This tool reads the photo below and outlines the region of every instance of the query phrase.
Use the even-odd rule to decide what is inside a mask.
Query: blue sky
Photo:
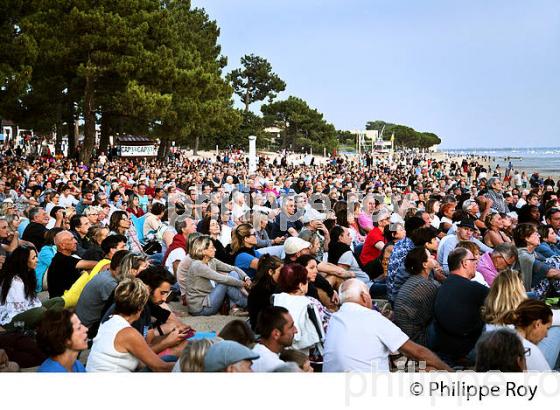
[[[288,85],[279,98],[293,95],[304,99],[339,129],[364,129],[366,121],[378,119],[410,126],[417,130],[435,132],[443,139],[442,148],[560,146],[560,0],[519,1],[515,0],[415,1],[393,0],[193,0],[193,6],[204,8],[221,29],[220,43],[229,63],[227,71],[237,68],[242,55],[253,53],[269,60],[274,70]]]

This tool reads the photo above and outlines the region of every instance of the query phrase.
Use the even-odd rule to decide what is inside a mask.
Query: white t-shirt
[[[256,353],[260,355],[259,359],[254,360],[252,366],[253,372],[271,372],[281,365],[285,364],[285,362],[279,359],[279,354],[270,351],[264,344],[258,343],[251,349]]]
[[[173,269],[173,263],[176,261],[181,261],[186,257],[186,253],[184,248],[177,248],[170,252],[170,253],[167,258],[165,265],[165,266],[169,272],[173,273],[175,276],[175,273]]]
[[[431,226],[437,229],[439,229],[441,223],[440,218],[436,215],[434,215],[432,220],[431,222]]]
[[[219,240],[223,245],[225,247],[230,244],[231,244],[232,228],[226,225],[222,224],[221,227],[221,231],[220,235]]]
[[[363,282],[369,287],[372,285],[372,281],[366,273],[362,271],[354,255],[351,251],[347,251],[338,259],[338,264],[343,264],[349,266],[349,270],[355,274],[355,277]]]
[[[232,216],[234,219],[238,219],[241,217],[251,209],[245,204],[242,205],[234,204],[232,210]]]
[[[68,195],[67,197],[62,194],[61,193],[59,200],[59,206],[61,206],[65,208],[71,206],[75,206],[78,202],[72,194]]]
[[[390,354],[397,351],[409,340],[408,336],[393,323],[378,312],[352,302],[345,302],[339,311],[332,315],[327,332],[325,344],[323,372],[389,372],[388,358]]]
[[[525,349],[531,349],[525,354],[527,369],[529,371],[550,372],[551,369],[547,361],[538,346],[526,339],[519,335]]]
[[[480,272],[476,271],[475,274],[475,275],[471,280],[471,281],[479,283],[487,287],[489,287],[488,283],[486,281],[483,276]]]
[[[11,321],[15,316],[28,310],[43,306],[37,297],[29,299],[25,296],[25,287],[23,282],[20,277],[16,276],[13,279],[4,304],[0,305],[0,325],[4,325],[11,322]]]
[[[538,346],[527,340],[518,334],[515,330],[514,325],[486,324],[485,327],[485,332],[489,332],[494,331],[501,329],[509,329],[517,334],[521,341],[525,350],[530,349],[530,351],[525,354],[527,369],[529,371],[540,371],[538,372],[552,371],[542,352]]]

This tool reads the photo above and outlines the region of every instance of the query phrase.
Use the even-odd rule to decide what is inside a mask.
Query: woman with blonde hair
[[[494,281],[491,287],[482,309],[482,318],[486,322],[485,331],[492,331],[512,324],[511,319],[511,312],[515,311],[524,301],[528,299],[521,277],[517,270],[507,269],[500,272]],[[538,347],[542,353],[551,368],[555,368],[560,351],[560,315],[558,310],[554,310],[552,321],[552,328],[548,331],[548,335],[538,343]]]
[[[482,314],[483,320],[487,323],[486,328],[487,331],[492,330],[496,327],[500,327],[504,325],[504,317],[510,312],[516,309],[523,300],[527,299],[523,283],[518,272],[514,270],[508,269],[501,272],[496,278],[491,287],[482,309]]]
[[[136,372],[141,362],[153,371],[168,372],[173,368],[174,364],[165,362],[151,349],[141,333],[130,325],[138,320],[149,298],[149,291],[146,285],[138,278],[126,278],[115,288],[115,307],[114,314],[105,322],[101,324],[89,355],[86,368],[87,372]]]
[[[261,255],[255,248],[257,245],[257,237],[256,231],[251,224],[246,223],[242,223],[235,228],[232,232],[231,252],[234,263],[235,266],[240,268],[251,278],[255,277],[258,266],[258,261]]]
[[[21,222],[21,217],[17,214],[9,214],[5,216],[5,220],[7,221],[8,225],[8,231],[13,234],[17,235],[18,231],[18,228]]]
[[[121,262],[118,269],[118,280],[120,281],[127,278],[132,278],[137,277],[139,273],[146,269],[150,264],[148,258],[144,255],[139,254],[131,252],[124,257]]]
[[[173,369],[173,372],[204,372],[204,358],[209,348],[214,344],[222,340],[220,337],[209,339],[202,339],[190,341],[183,351],[179,359],[176,363]]]
[[[189,313],[195,315],[209,316],[217,313],[221,307],[227,294],[230,301],[230,307],[232,314],[244,313],[239,309],[247,307],[247,291],[252,285],[251,279],[241,269],[224,263],[215,258],[216,249],[213,244],[212,239],[207,235],[203,235],[195,239],[189,251],[192,261],[186,275],[186,296]]]

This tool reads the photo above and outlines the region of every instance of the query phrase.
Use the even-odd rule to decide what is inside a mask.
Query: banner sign
[[[157,151],[156,146],[152,145],[148,145],[144,146],[120,146],[120,156],[125,157],[157,156]]]

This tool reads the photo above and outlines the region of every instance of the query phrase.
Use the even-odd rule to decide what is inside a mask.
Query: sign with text
[[[152,156],[157,156],[157,148],[153,145],[148,145],[144,146],[120,146],[120,155],[123,157],[129,157]]]

